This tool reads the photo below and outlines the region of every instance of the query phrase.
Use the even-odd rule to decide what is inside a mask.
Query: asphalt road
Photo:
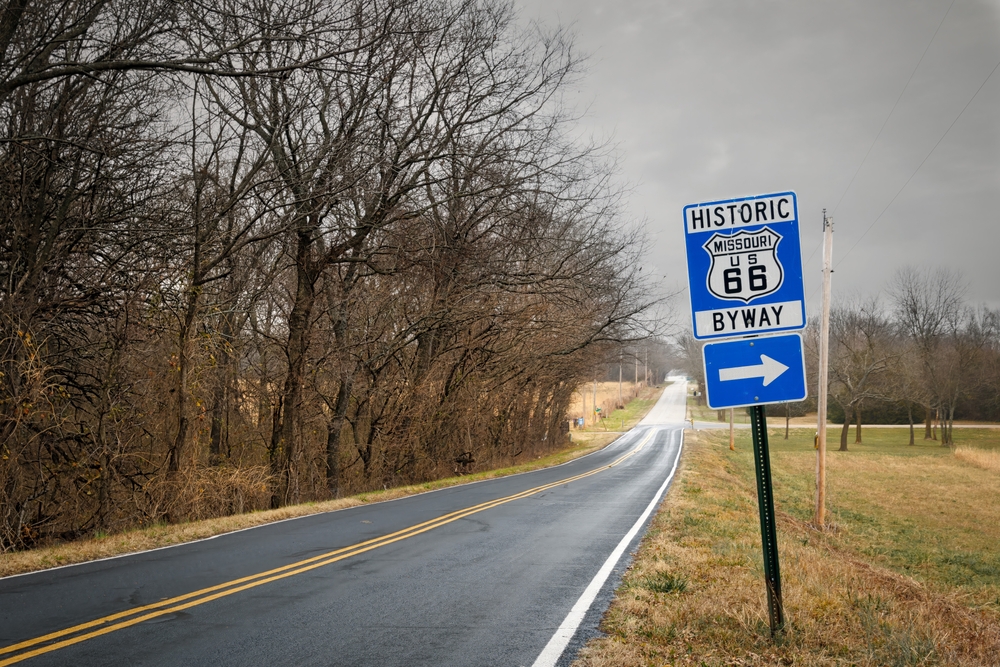
[[[683,379],[669,387],[644,421],[603,450],[559,467],[460,486],[396,500],[276,523],[193,543],[118,558],[0,579],[0,665],[325,665],[566,665],[595,630],[636,544],[674,471],[682,440],[685,386]]]

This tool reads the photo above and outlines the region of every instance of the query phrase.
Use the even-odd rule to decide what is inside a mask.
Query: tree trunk
[[[277,463],[277,469],[271,469],[279,478],[278,499],[272,498],[272,506],[298,501],[298,495],[295,490],[294,469],[297,445],[295,428],[300,416],[302,396],[302,389],[309,338],[308,326],[314,300],[312,284],[304,293],[300,293],[289,319],[288,362],[288,370],[282,394],[280,419],[272,433],[272,451],[278,455],[272,458],[272,463]]]
[[[909,430],[909,445],[914,447],[915,443],[915,434],[912,404],[907,403],[908,416]]]
[[[211,420],[209,450],[209,461],[210,465],[218,465],[223,461],[222,451],[222,444],[223,424],[225,419],[226,392],[224,385],[220,381],[213,390],[213,403],[211,415]]]
[[[942,446],[951,447],[953,444],[953,430],[954,408],[950,405],[945,412],[945,419],[941,426],[942,436]]]
[[[862,444],[861,423],[861,404],[858,404],[855,409],[856,427],[856,437],[855,444]]]
[[[849,406],[849,408],[845,410],[845,414],[841,434],[839,451],[848,451],[847,438],[851,423],[851,414],[848,410],[853,410],[853,406]]]
[[[303,382],[310,337],[310,322],[315,299],[316,271],[312,257],[313,243],[311,228],[298,231],[296,262],[296,292],[293,306],[288,318],[288,332],[287,349],[288,369],[272,432],[269,454],[271,471],[278,481],[272,493],[271,506],[278,507],[285,503],[298,501],[295,464],[297,454],[296,427],[300,418]]]
[[[223,317],[221,333],[222,343],[219,347],[217,364],[216,381],[213,391],[209,452],[211,465],[219,465],[229,453],[228,448],[224,455],[222,449],[223,434],[224,428],[228,431],[228,408],[230,396],[230,367],[231,359],[229,342],[232,338],[233,332],[229,317]],[[228,435],[226,439],[228,444]]]
[[[356,370],[344,354],[341,360],[341,375],[340,384],[332,415],[327,424],[326,463],[326,486],[332,497],[337,498],[340,492],[340,457],[341,433],[348,409],[353,388],[354,377]],[[348,326],[349,298],[355,284],[358,263],[351,263],[340,284],[341,292],[337,301],[333,324],[334,342],[342,354],[348,349]]]
[[[373,449],[373,439],[372,417],[369,405],[359,407],[353,424],[353,435],[355,448],[363,465],[362,472],[366,481],[371,481],[372,469],[371,465]],[[367,430],[363,438],[361,431],[366,428]]]
[[[326,473],[326,480],[327,488],[333,498],[338,498],[340,491],[340,468],[339,459],[340,455],[341,433],[349,405],[353,373],[345,372],[338,393],[332,417],[328,422],[327,428],[326,459],[327,466]]]
[[[931,412],[930,408],[925,406],[924,408],[925,412],[925,429],[924,440],[932,440],[931,416]]]
[[[199,290],[192,285],[189,290],[184,318],[178,337],[178,379],[176,389],[177,396],[175,406],[177,421],[177,429],[174,440],[170,447],[168,454],[168,475],[175,475],[180,469],[182,456],[188,439],[189,419],[187,414],[188,392],[188,378],[190,370],[190,354],[191,340],[198,308]]]

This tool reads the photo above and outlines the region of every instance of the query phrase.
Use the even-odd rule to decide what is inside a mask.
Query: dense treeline
[[[559,95],[578,67],[565,34],[519,30],[510,5],[492,0],[221,1],[217,3],[41,0],[9,3],[0,19],[0,198],[0,447],[0,550],[30,546],[40,539],[279,505],[451,474],[457,469],[519,460],[559,443],[564,411],[579,380],[590,377],[613,341],[626,340],[650,302],[634,263],[640,239],[618,220],[607,156],[574,140]]]
[[[915,439],[916,424],[923,423],[923,437],[951,446],[955,419],[1000,421],[1000,312],[983,307],[974,307],[966,301],[964,284],[959,274],[945,270],[921,270],[905,268],[898,271],[882,296],[868,299],[856,298],[839,301],[830,311],[829,414],[832,420],[841,423],[840,449],[847,450],[850,425],[858,425],[855,442],[861,442],[861,422],[909,424],[911,445]],[[807,376],[812,385],[810,402],[815,410],[815,387],[818,364],[818,322],[812,320],[805,333]],[[701,345],[687,334],[677,340],[677,348],[684,365],[696,380],[702,381]]]

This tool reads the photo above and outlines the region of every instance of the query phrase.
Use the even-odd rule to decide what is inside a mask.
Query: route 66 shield
[[[707,280],[708,290],[717,298],[748,303],[754,299],[771,294],[779,289],[783,283],[784,273],[776,254],[777,246],[783,237],[767,227],[754,232],[740,231],[727,235],[715,233],[702,246],[711,257],[711,265]]]

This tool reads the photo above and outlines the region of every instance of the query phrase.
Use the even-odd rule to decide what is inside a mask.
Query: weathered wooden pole
[[[827,420],[829,343],[830,309],[832,273],[832,244],[833,218],[827,217],[825,208],[823,214],[824,240],[822,309],[819,336],[818,408],[815,511],[814,520],[815,525],[822,529],[825,523],[825,500],[826,472],[825,467],[827,432]]]

